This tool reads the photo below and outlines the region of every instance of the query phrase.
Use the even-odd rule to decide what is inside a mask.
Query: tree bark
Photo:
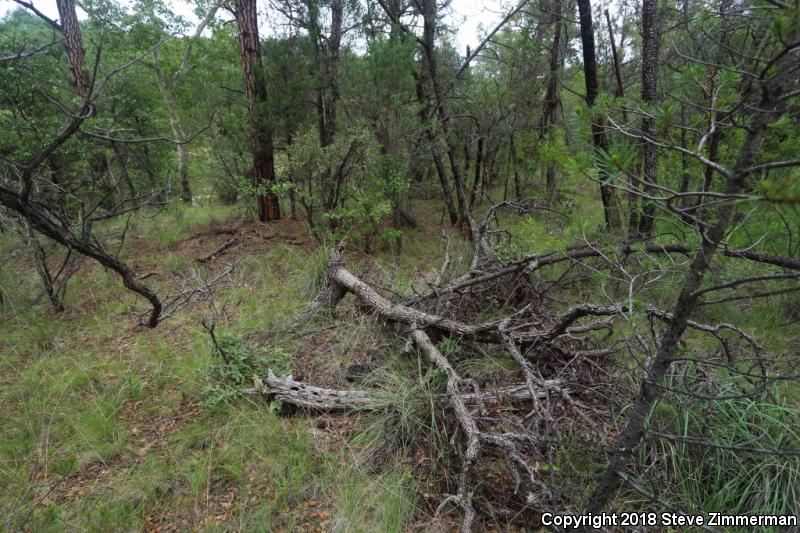
[[[559,99],[561,55],[562,13],[562,0],[554,0],[551,23],[554,27],[553,43],[549,55],[549,70],[548,81],[541,119],[539,141],[543,142],[551,140],[552,131],[556,121],[556,116],[559,105]],[[548,163],[545,172],[545,181],[548,194],[552,195],[555,190],[555,169],[553,163]]]
[[[621,74],[621,68],[612,23],[610,17],[609,10],[605,8],[604,14],[607,24],[612,54],[613,65],[616,84],[616,96],[619,98],[624,98],[624,86]],[[623,118],[627,123],[627,114],[624,106],[622,110]]]
[[[477,144],[476,159],[474,173],[474,180],[470,195],[469,204],[470,210],[474,204],[475,198],[481,181],[483,168],[484,144],[484,137],[480,136]]]
[[[415,79],[417,95],[419,101],[421,105],[420,113],[420,120],[423,126],[425,138],[430,147],[432,156],[443,193],[443,199],[452,225],[457,225],[459,218],[458,212],[454,204],[448,178],[442,158],[440,150],[440,146],[432,122],[432,107],[430,99],[425,88],[426,78],[425,74],[415,74]]]
[[[331,0],[331,24],[326,57],[326,69],[329,94],[324,107],[325,117],[325,137],[328,145],[332,143],[336,132],[337,122],[337,108],[340,97],[339,89],[340,67],[340,48],[342,33],[343,5],[342,0]]]
[[[598,92],[598,86],[597,69],[591,7],[590,0],[577,0],[579,11],[584,73],[586,93],[586,101],[591,113],[595,112],[594,106]],[[614,190],[606,183],[610,177],[604,170],[600,169],[600,188],[604,211],[606,227],[612,231],[617,231],[621,225],[617,198]],[[601,117],[592,116],[591,128],[593,143],[596,151],[608,152],[609,144],[604,132],[605,126],[605,120]]]
[[[83,47],[80,28],[75,8],[74,0],[57,0],[56,2],[66,49],[72,84],[78,95],[85,99],[90,96],[91,86],[88,74],[85,68],[85,51]]]
[[[642,9],[643,42],[642,55],[642,101],[649,106],[657,106],[657,80],[658,60],[661,36],[657,0],[643,0]],[[658,161],[658,147],[653,143],[645,141],[643,148],[643,174],[645,189],[649,194],[654,192],[652,186],[657,183]],[[645,203],[638,229],[638,236],[647,237],[651,235],[654,223],[655,206],[651,201]],[[653,134],[654,120],[649,113],[643,118],[642,127],[642,133],[645,138],[649,137]]]
[[[236,0],[235,16],[238,29],[246,94],[250,119],[251,145],[253,161],[253,183],[256,188],[259,221],[265,222],[280,219],[280,208],[277,196],[270,188],[276,181],[272,132],[267,106],[267,91],[261,57],[261,50],[257,25],[256,0]]]
[[[522,189],[521,178],[519,168],[519,164],[520,162],[517,155],[514,132],[510,135],[509,146],[510,157],[512,161],[514,173],[515,197],[518,199],[522,198],[522,194],[521,187]]]
[[[465,185],[457,155],[457,149],[448,129],[450,115],[438,71],[435,44],[436,20],[437,11],[436,0],[423,0],[420,4],[424,22],[423,38],[424,46],[423,46],[428,72],[435,98],[436,115],[440,122],[456,191],[456,197],[458,205],[458,218],[459,224],[465,220],[466,212]]]

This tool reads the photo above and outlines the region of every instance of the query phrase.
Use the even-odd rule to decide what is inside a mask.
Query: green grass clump
[[[796,455],[780,455],[779,450],[800,451],[800,430],[797,425],[797,408],[789,403],[746,399],[724,399],[709,403],[695,403],[687,408],[664,402],[654,413],[652,423],[664,422],[665,427],[662,431],[675,435],[674,439],[657,439],[642,452],[642,459],[653,458],[662,478],[660,496],[680,508],[700,512],[722,512],[726,514],[761,514],[782,515],[795,513],[800,499],[800,458]],[[706,446],[689,441],[698,438],[719,446]],[[727,394],[736,395],[734,387],[728,387]]]

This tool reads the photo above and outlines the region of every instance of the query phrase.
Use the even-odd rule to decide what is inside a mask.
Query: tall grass
[[[797,407],[783,401],[759,401],[747,399],[728,399],[707,403],[695,403],[687,407],[665,402],[655,411],[650,424],[663,424],[663,431],[675,435],[674,439],[658,438],[642,450],[642,462],[651,457],[649,473],[659,479],[661,497],[679,507],[700,512],[721,512],[727,514],[794,514],[800,505],[800,456],[767,452],[771,450],[800,450],[800,430]],[[719,446],[713,447],[689,441],[699,438]]]

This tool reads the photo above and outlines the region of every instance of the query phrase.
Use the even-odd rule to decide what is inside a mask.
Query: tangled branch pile
[[[456,437],[449,440],[461,464],[457,479],[438,506],[435,517],[455,508],[462,510],[462,531],[470,531],[486,517],[536,521],[543,511],[567,508],[575,503],[566,501],[554,482],[554,451],[567,435],[578,434],[584,443],[606,447],[615,431],[615,414],[634,398],[634,385],[645,368],[641,388],[649,383],[651,361],[658,345],[657,322],[670,326],[676,315],[650,304],[642,307],[637,296],[654,281],[688,269],[690,248],[682,244],[624,243],[603,247],[589,243],[562,251],[536,254],[503,263],[494,252],[502,232],[491,227],[499,225],[498,211],[506,206],[521,211],[532,207],[504,202],[492,207],[478,222],[470,220],[473,253],[468,272],[444,282],[451,267],[450,239],[445,237],[444,261],[426,284],[429,290],[402,297],[385,293],[345,268],[343,243],[332,249],[322,289],[295,322],[295,329],[323,310],[333,310],[349,293],[355,297],[357,311],[373,315],[383,328],[392,328],[407,340],[404,356],[415,348],[429,366],[444,375],[447,383],[440,401],[456,429]],[[719,343],[720,352],[703,363],[749,379],[750,387],[743,395],[762,395],[770,382],[781,377],[768,371],[776,366],[753,336],[731,323],[708,324],[688,319],[686,327]],[[280,401],[313,410],[376,411],[387,410],[386,397],[379,388],[336,390],[303,383],[289,376],[277,377],[271,373],[259,383],[260,392]],[[489,350],[513,359],[517,369],[507,383],[485,382],[457,370],[458,364],[436,344],[447,338],[460,342],[462,352]],[[711,373],[691,366],[694,361],[688,356],[673,366],[665,392],[690,397],[718,398]],[[578,287],[600,268],[610,268],[618,275],[614,293],[603,303],[579,302],[561,311],[549,294],[573,295],[568,287]],[[762,279],[796,279],[798,270],[795,260],[724,248],[721,255],[786,269]],[[538,271],[552,265],[567,265],[555,281],[544,281]],[[611,461],[609,467],[620,480],[634,483],[624,472],[631,455],[620,468]],[[636,366],[619,362],[623,349],[630,355]],[[493,465],[508,465],[505,474],[497,475]],[[739,283],[728,283],[702,290],[737,287]],[[652,434],[667,439],[674,436],[652,430]],[[502,493],[503,502],[498,506],[491,501]],[[648,265],[633,265],[637,257]],[[638,430],[645,433],[644,421]]]

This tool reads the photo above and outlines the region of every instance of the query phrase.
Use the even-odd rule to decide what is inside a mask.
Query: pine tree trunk
[[[597,65],[596,61],[591,8],[590,0],[577,0],[579,11],[584,73],[587,104],[593,114],[598,90]],[[617,231],[621,227],[618,202],[614,190],[606,183],[609,177],[605,171],[600,169],[600,184],[601,197],[604,208],[606,227],[612,231]],[[591,125],[593,143],[596,151],[608,152],[609,145],[604,132],[605,126],[605,120],[601,117],[593,117]]]
[[[276,182],[272,133],[272,127],[269,121],[267,106],[267,92],[261,57],[261,51],[257,25],[256,0],[237,0],[235,14],[238,29],[245,85],[245,93],[247,97],[250,120],[251,142],[253,161],[253,183],[257,190],[256,195],[260,221],[265,222],[280,219],[280,208],[277,196],[268,188]]]
[[[90,96],[91,85],[88,74],[85,68],[85,52],[82,43],[80,28],[73,0],[57,0],[56,2],[66,49],[72,84],[79,96],[86,98]]]
[[[452,225],[456,225],[459,219],[458,212],[453,202],[452,194],[442,158],[440,150],[440,146],[432,122],[432,106],[425,87],[426,77],[424,74],[415,74],[416,89],[418,99],[421,105],[420,115],[420,119],[423,125],[425,138],[430,147],[434,163],[440,182],[443,194],[443,199]]]
[[[421,4],[424,23],[423,37],[426,62],[434,94],[436,107],[435,111],[440,123],[455,186],[458,209],[458,223],[464,222],[466,216],[465,185],[457,155],[457,149],[448,129],[450,116],[441,83],[438,71],[435,44],[436,22],[437,9],[435,0],[423,0]]]
[[[554,27],[553,43],[549,55],[549,70],[548,81],[541,119],[539,142],[551,141],[552,132],[559,104],[559,100],[561,53],[562,48],[561,44],[562,24],[561,16],[562,10],[562,0],[554,0],[551,22]],[[555,190],[555,169],[552,163],[548,163],[544,173],[548,195],[552,195]]]
[[[657,74],[660,43],[660,32],[657,0],[643,0],[642,7],[643,40],[642,59],[642,101],[651,106],[657,105]],[[658,160],[658,147],[653,143],[644,141],[643,154],[643,175],[646,191],[651,194],[655,191],[652,186],[657,183]],[[655,207],[652,202],[646,202],[639,222],[638,235],[642,237],[649,237],[653,231]],[[642,133],[645,138],[653,134],[654,120],[650,115],[645,115],[642,124]]]

